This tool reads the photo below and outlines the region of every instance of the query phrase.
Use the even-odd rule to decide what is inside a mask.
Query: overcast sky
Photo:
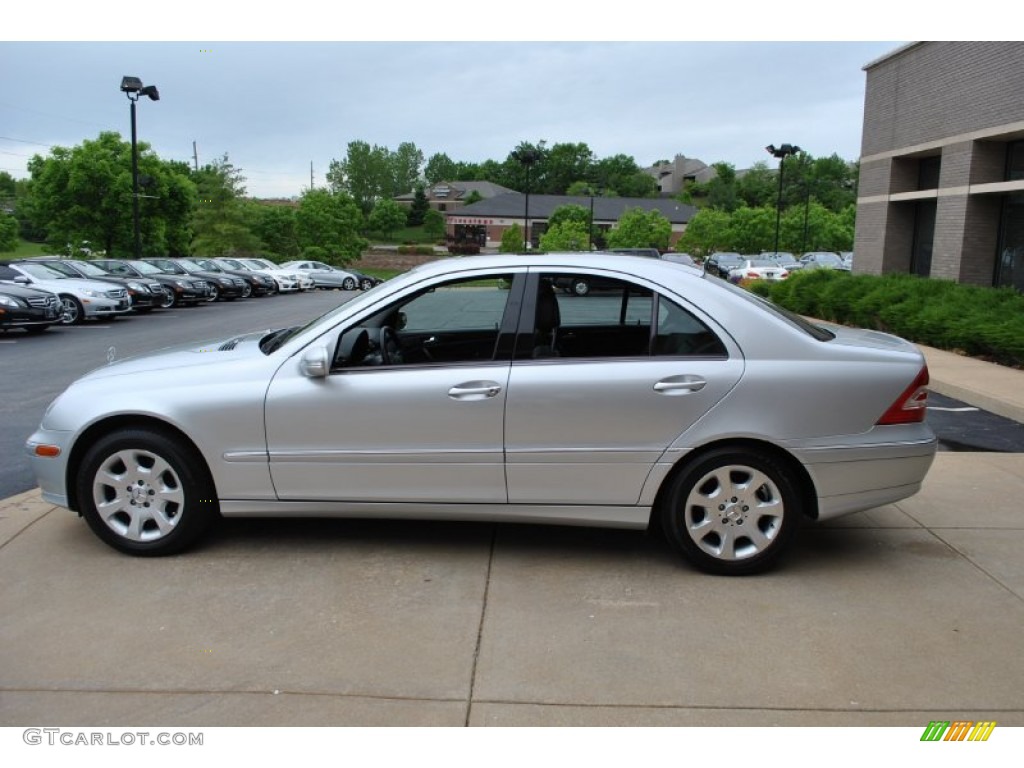
[[[883,0],[860,0],[866,16],[885,19],[892,41],[856,42],[857,20],[822,16],[820,3],[801,0],[766,5],[742,0],[695,9],[687,4],[637,0],[615,6],[616,13],[580,14],[581,4],[551,0],[520,0],[508,7],[490,3],[452,6],[409,0],[359,5],[250,0],[244,22],[233,8],[199,0],[181,0],[160,7],[119,0],[81,2],[22,4],[6,13],[0,52],[0,169],[24,178],[27,159],[53,145],[72,146],[110,129],[130,138],[129,103],[118,87],[123,75],[132,75],[159,87],[160,101],[138,103],[138,132],[164,158],[191,162],[194,140],[201,164],[225,154],[245,174],[250,195],[295,197],[310,185],[310,163],[316,185],[323,185],[330,160],[343,159],[348,142],[359,139],[395,150],[400,142],[413,141],[426,157],[441,151],[456,161],[503,160],[520,141],[585,142],[599,158],[622,153],[645,165],[680,154],[744,168],[769,158],[764,146],[790,142],[817,156],[859,158],[866,63],[897,49],[904,39],[929,39],[913,14]],[[652,42],[643,39],[724,37],[740,42]],[[336,43],[303,41],[310,36],[345,39]]]

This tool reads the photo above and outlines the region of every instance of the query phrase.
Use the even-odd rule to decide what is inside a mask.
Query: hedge
[[[908,275],[857,275],[835,270],[818,269],[792,274],[788,280],[776,283],[759,281],[750,288],[757,294],[768,297],[775,303],[801,314],[837,323],[880,330],[900,336],[917,343],[957,352],[1014,367],[1024,367],[1024,295],[1011,288],[988,288]]]

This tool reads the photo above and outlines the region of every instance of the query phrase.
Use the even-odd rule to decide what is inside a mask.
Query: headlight
[[[0,295],[0,305],[12,307],[19,307],[24,306],[19,301],[12,297],[5,295]]]
[[[128,287],[135,291],[145,293],[149,290],[143,285],[137,282],[131,281],[127,283]]]
[[[82,293],[87,296],[97,298],[103,297],[103,293],[91,290],[83,290]]]
[[[182,280],[176,280],[174,281],[176,285],[182,288],[187,288],[188,286],[186,282]]]

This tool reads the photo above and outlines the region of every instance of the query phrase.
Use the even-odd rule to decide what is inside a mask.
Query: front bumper
[[[85,317],[89,318],[98,317],[107,317],[125,314],[131,311],[132,307],[131,299],[126,296],[125,298],[117,299],[98,298],[90,297],[81,300],[83,306]]]
[[[41,427],[26,440],[25,448],[30,464],[40,488],[44,501],[70,509],[67,485],[67,464],[70,452],[73,433],[69,431],[46,430]],[[39,455],[35,450],[40,446],[56,446],[59,450],[58,455],[51,457]]]

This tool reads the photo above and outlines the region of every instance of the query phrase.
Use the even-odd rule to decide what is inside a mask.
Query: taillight
[[[927,365],[925,365],[911,384],[895,401],[877,422],[878,425],[890,425],[922,422],[925,418],[927,403],[929,376]]]
[[[758,273],[754,272],[748,272],[746,276],[749,278],[756,278],[758,277]]]

